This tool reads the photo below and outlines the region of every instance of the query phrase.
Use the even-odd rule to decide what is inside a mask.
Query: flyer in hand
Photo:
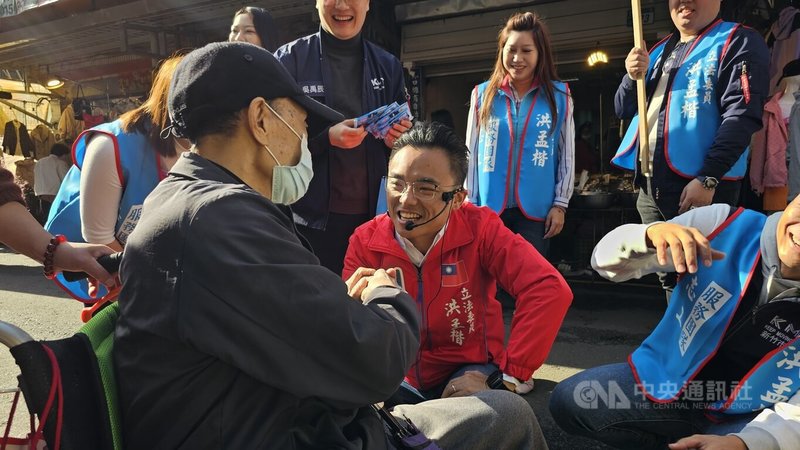
[[[364,126],[376,139],[384,139],[393,125],[405,119],[409,120],[413,120],[408,104],[404,101],[401,105],[395,102],[389,105],[385,105],[378,108],[355,119],[355,127]]]

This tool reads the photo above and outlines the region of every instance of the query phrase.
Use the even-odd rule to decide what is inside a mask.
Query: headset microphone
[[[461,191],[463,189],[459,188],[458,190],[452,191],[442,193],[442,199],[445,203],[444,207],[434,216],[430,219],[424,222],[417,224],[411,221],[407,221],[404,226],[406,231],[411,231],[416,228],[427,224],[431,222],[441,215],[447,208],[450,201],[452,201],[456,193]]]

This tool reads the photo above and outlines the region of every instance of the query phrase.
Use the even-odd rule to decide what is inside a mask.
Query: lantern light
[[[589,55],[587,59],[589,66],[594,66],[599,63],[603,63],[604,64],[608,63],[608,57],[606,53],[602,51],[598,50]]]

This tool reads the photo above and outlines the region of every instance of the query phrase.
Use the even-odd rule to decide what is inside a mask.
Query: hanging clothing
[[[787,148],[787,157],[789,161],[787,177],[789,181],[789,194],[788,199],[792,199],[800,193],[800,91],[794,93],[795,102],[792,107],[789,119],[788,132],[789,140]]]
[[[74,117],[74,111],[72,106],[70,103],[63,111],[57,127],[57,135],[56,139],[60,141],[65,141],[69,143],[73,142],[84,129],[84,124],[82,120],[76,120]]]
[[[26,128],[25,125],[16,120],[12,120],[5,124],[3,141],[2,146],[4,152],[10,155],[15,155],[17,150],[20,149],[21,154],[26,158],[33,157],[34,151],[34,146]]]
[[[769,70],[770,84],[770,94],[774,94],[778,89],[777,85],[782,74],[783,69],[786,64],[796,59],[800,58],[800,14],[800,10],[793,7],[787,7],[781,11],[778,18],[772,26],[766,37],[767,42],[771,49]]]
[[[0,124],[4,124],[10,121],[11,120],[6,114],[3,110],[4,109],[0,108]]]
[[[42,124],[39,124],[31,131],[30,136],[34,145],[34,158],[40,160],[50,155],[50,151],[52,147],[56,142],[55,136],[50,128]]]
[[[105,122],[105,116],[102,114],[96,114],[98,115],[92,114],[92,115],[85,113],[82,114],[84,125],[85,127],[92,128]]]
[[[762,206],[762,209],[767,212],[781,211],[785,209],[788,203],[787,199],[789,190],[787,185],[780,187],[766,187],[764,191]]]
[[[779,101],[784,93],[780,92],[772,97],[764,106],[763,123],[763,128],[754,134],[751,145],[750,174],[750,180],[753,190],[759,194],[764,193],[765,188],[783,187],[787,185],[786,149],[788,142],[788,130],[780,106]]]

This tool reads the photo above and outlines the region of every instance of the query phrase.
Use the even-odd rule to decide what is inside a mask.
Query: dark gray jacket
[[[165,180],[147,197],[139,224],[127,242],[121,270],[124,285],[120,298],[121,315],[116,330],[115,358],[126,448],[232,448],[294,448],[381,449],[386,447],[382,426],[376,414],[365,405],[386,399],[396,390],[416,355],[419,340],[417,311],[410,296],[394,288],[377,288],[368,306],[350,298],[340,277],[324,268],[298,237],[288,208],[279,207],[241,182],[232,173],[196,154],[184,153]]]

